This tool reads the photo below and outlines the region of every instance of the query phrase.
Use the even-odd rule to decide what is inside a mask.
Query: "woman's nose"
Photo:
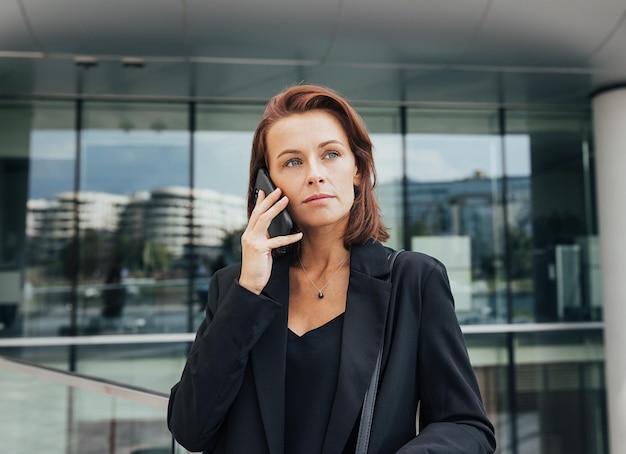
[[[311,165],[309,169],[309,175],[307,179],[307,181],[308,185],[312,185],[316,184],[323,183],[325,179],[319,167],[315,165]]]
[[[324,178],[321,176],[310,176],[308,180],[308,185],[312,185],[322,183],[324,182]]]

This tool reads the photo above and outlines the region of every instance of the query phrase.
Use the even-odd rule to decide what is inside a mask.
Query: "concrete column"
[[[605,357],[610,452],[616,454],[623,452],[626,445],[626,275],[626,87],[622,87],[600,92],[593,97],[593,107],[599,230],[600,256],[603,298]]]

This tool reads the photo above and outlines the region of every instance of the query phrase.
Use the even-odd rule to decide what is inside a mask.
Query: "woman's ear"
[[[360,186],[361,182],[361,174],[358,169],[359,168],[355,168],[355,174],[353,178],[353,186],[357,187]]]

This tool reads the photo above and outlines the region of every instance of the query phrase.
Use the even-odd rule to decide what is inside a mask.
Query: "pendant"
[[[325,296],[324,295],[321,291],[318,293],[318,298],[321,299]]]

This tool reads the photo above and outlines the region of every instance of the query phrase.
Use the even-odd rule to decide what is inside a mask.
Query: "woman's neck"
[[[323,269],[330,266],[337,266],[337,263],[344,261],[350,252],[345,248],[343,235],[340,236],[331,234],[326,235],[309,232],[309,235],[305,234],[301,241],[299,255],[300,253],[300,260],[304,263],[307,268],[316,269]]]

